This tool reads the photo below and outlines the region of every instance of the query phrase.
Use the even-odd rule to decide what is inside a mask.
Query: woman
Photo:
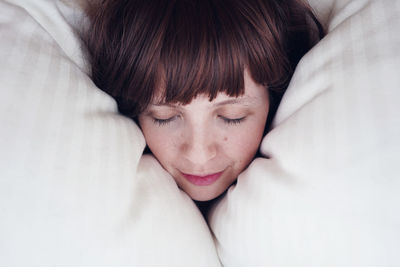
[[[136,0],[107,0],[88,8],[88,15],[91,25],[85,34],[84,39],[92,69],[92,77],[97,86],[115,98],[121,113],[137,121],[143,132],[149,149],[167,171],[173,176],[179,187],[195,200],[202,201],[214,199],[224,192],[253,159],[257,152],[262,139],[299,60],[323,35],[322,27],[306,4],[299,0],[154,0],[150,1]]]

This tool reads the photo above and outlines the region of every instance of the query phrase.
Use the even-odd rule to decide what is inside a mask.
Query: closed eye
[[[233,119],[227,118],[222,116],[218,116],[223,120],[223,122],[229,125],[236,125],[241,123],[247,118],[245,117]]]
[[[154,125],[155,124],[157,124],[159,126],[164,126],[168,124],[174,120],[175,120],[177,116],[172,116],[174,117],[171,117],[167,119],[163,119],[153,118]]]

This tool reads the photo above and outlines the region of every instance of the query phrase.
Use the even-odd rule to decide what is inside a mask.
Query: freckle
[[[228,139],[225,135],[224,140],[225,141],[229,140]]]

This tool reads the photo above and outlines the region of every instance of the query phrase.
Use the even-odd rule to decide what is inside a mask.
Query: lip
[[[191,183],[195,185],[201,186],[205,186],[213,184],[214,182],[220,178],[223,173],[223,171],[220,172],[201,176],[190,174],[182,173],[183,176]]]

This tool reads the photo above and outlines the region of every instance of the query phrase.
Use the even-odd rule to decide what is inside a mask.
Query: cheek
[[[174,138],[168,131],[164,129],[154,125],[149,125],[143,122],[142,126],[142,131],[145,138],[147,144],[154,156],[159,160],[161,164],[165,166],[168,160],[168,159],[172,159],[172,155],[174,154],[174,146],[173,142]]]
[[[250,157],[251,159],[257,151],[260,143],[260,138],[255,136],[254,131],[253,134],[244,133],[240,135],[238,135],[235,139],[236,148],[236,152],[235,154],[239,156],[242,159],[247,161]]]
[[[232,158],[235,162],[241,165],[247,165],[251,161],[258,150],[260,144],[263,136],[264,129],[265,123],[257,123],[255,122],[250,124],[244,125],[239,129],[232,131],[225,136],[224,139],[225,154]]]

